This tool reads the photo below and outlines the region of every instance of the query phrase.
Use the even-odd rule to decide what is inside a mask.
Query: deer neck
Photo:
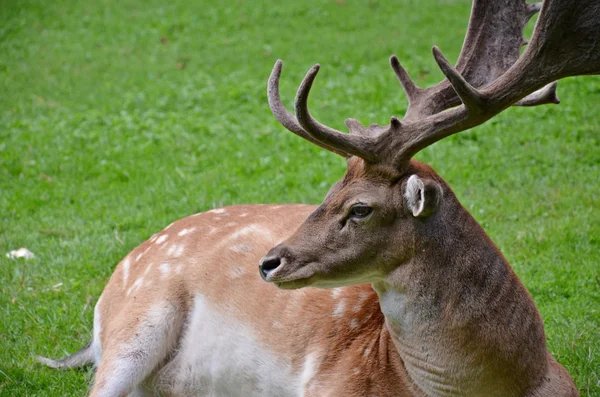
[[[504,396],[521,395],[542,378],[546,368],[546,348],[542,322],[531,298],[506,261],[481,228],[466,212],[466,219],[462,219],[460,230],[446,235],[442,242],[438,241],[423,249],[421,254],[396,269],[383,281],[372,285],[379,297],[386,324],[396,348],[417,391],[429,396]]]

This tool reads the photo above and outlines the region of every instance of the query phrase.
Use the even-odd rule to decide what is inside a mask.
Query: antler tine
[[[555,81],[536,91],[515,103],[516,106],[536,106],[542,104],[559,104],[560,100],[556,94],[557,82]]]
[[[470,84],[464,78],[449,62],[436,45],[432,49],[433,55],[441,70],[447,78],[456,93],[466,107],[471,112],[483,112],[483,99],[478,91]]]
[[[344,157],[349,157],[348,153],[329,146],[317,140],[307,133],[298,122],[294,116],[286,109],[281,100],[279,92],[279,82],[282,69],[282,60],[277,60],[273,68],[268,81],[268,86],[267,93],[269,106],[273,114],[280,124],[290,131],[303,138],[327,150]]]
[[[401,84],[405,92],[409,102],[409,106],[412,101],[414,101],[416,96],[420,89],[414,82],[406,70],[401,64],[399,60],[395,54],[390,57],[390,64],[397,77]]]
[[[360,157],[369,162],[378,162],[379,156],[372,146],[377,142],[364,136],[353,134],[346,134],[326,126],[320,123],[311,116],[307,104],[309,93],[320,67],[317,63],[307,73],[298,90],[295,101],[295,108],[296,118],[304,130],[315,139],[329,146],[350,154]]]

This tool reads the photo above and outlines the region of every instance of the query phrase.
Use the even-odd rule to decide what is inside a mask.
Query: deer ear
[[[413,173],[408,179],[404,187],[404,191],[403,195],[407,209],[411,212],[414,217],[426,217],[434,213],[439,206],[442,196],[442,190],[439,184],[433,180],[421,178]]]

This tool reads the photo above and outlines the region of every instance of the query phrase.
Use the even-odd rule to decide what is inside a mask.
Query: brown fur
[[[456,199],[450,189],[430,167],[414,161],[402,172],[366,165],[361,160],[351,159],[346,177],[331,190],[321,207],[301,205],[257,205],[228,207],[181,219],[136,248],[118,265],[97,305],[101,318],[100,344],[102,352],[92,396],[105,395],[125,346],[133,345],[146,332],[162,332],[160,349],[130,351],[126,353],[152,364],[142,376],[144,386],[170,393],[168,365],[176,354],[186,328],[195,295],[201,294],[218,313],[252,330],[264,350],[289,362],[295,375],[299,377],[309,356],[314,362],[315,372],[306,385],[304,396],[428,396],[406,366],[408,362],[430,373],[429,377],[442,377],[468,393],[459,395],[496,395],[500,389],[513,396],[577,396],[577,392],[568,374],[547,352],[541,319],[529,294],[489,238]],[[353,198],[366,190],[370,194],[388,194],[369,233],[379,236],[366,238],[357,232],[344,237],[340,243],[329,230]],[[436,211],[422,219],[408,215],[402,192],[411,173],[437,184],[443,197]],[[281,266],[291,269],[279,280],[281,288],[296,288],[314,285],[352,284],[363,277],[374,285],[356,285],[328,290],[313,288],[285,290],[260,280],[257,263],[273,247],[270,252],[287,250],[289,261]],[[380,299],[395,291],[401,291],[417,327],[416,340],[408,330]],[[158,306],[165,319],[155,325],[149,321],[151,308]],[[317,262],[334,254],[335,263]],[[353,256],[351,250],[368,252],[366,256]],[[293,279],[298,272],[309,277]],[[310,260],[301,260],[301,255],[311,255]],[[162,331],[161,322],[169,326]]]

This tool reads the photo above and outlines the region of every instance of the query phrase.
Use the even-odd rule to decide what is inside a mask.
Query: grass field
[[[267,109],[265,82],[276,58],[284,59],[282,94],[289,105],[301,78],[313,63],[320,62],[323,67],[312,94],[311,109],[318,119],[342,130],[345,117],[355,117],[367,123],[386,123],[391,114],[402,115],[407,104],[386,59],[395,52],[421,85],[433,84],[442,77],[431,56],[430,46],[437,44],[451,60],[458,55],[470,9],[469,0],[208,1],[102,0],[94,2],[0,0],[0,351],[0,396],[68,396],[85,394],[92,375],[90,370],[57,372],[41,367],[32,359],[36,353],[57,358],[78,349],[91,339],[92,307],[120,257],[175,219],[218,206],[239,203],[318,203],[346,168],[343,160],[283,131]],[[435,167],[500,247],[534,297],[545,321],[549,349],[574,377],[583,397],[600,395],[600,77],[567,79],[558,86],[562,105],[510,110],[475,130],[442,141],[417,156]],[[29,261],[5,258],[5,252],[25,246],[37,256]]]

